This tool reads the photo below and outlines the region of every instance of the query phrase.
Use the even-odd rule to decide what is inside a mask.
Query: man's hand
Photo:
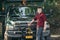
[[[31,23],[28,23],[28,26],[31,26]]]
[[[46,29],[43,29],[43,32],[46,32]]]
[[[44,24],[43,32],[47,31],[46,30],[46,26]]]
[[[34,19],[32,19],[32,20],[29,24],[28,22],[28,26],[32,26],[31,25],[34,21]]]

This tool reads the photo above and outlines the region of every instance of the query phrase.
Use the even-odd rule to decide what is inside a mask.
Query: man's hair
[[[42,7],[37,7],[37,9],[41,8],[42,10]]]

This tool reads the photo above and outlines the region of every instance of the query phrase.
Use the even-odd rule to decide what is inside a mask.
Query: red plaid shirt
[[[44,13],[43,12],[39,14],[38,12],[34,18],[34,20],[37,20],[37,26],[40,27],[44,27],[44,21],[46,21],[46,17]]]

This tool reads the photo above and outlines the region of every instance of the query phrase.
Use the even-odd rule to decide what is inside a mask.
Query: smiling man
[[[44,15],[43,11],[41,7],[38,7],[37,10],[36,16],[34,17],[30,23],[28,23],[28,26],[32,26],[30,25],[35,21],[37,21],[37,25],[36,30],[37,28],[36,35],[36,40],[42,40],[40,39],[44,40],[43,34],[43,30],[45,32],[46,31],[46,27],[44,26],[46,23],[46,19],[47,21],[45,14]]]

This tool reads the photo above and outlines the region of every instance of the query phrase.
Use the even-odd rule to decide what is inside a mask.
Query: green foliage
[[[2,11],[2,4],[0,2],[0,11]]]
[[[55,25],[54,28],[55,26],[59,28],[60,24],[60,9],[59,5],[55,5],[55,3],[53,2],[49,4],[46,3],[45,6],[45,11],[46,9],[45,13],[48,14],[50,14],[49,18],[48,19],[48,20],[51,25]],[[58,2],[57,1],[57,3],[58,3]],[[51,10],[51,11],[50,12],[50,10]]]

